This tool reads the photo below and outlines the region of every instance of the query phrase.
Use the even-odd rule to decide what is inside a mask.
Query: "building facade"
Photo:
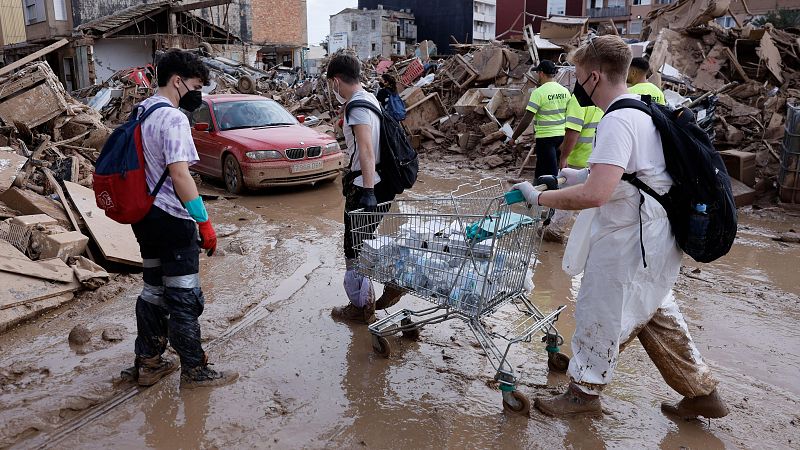
[[[404,10],[396,11],[380,7],[375,9],[360,9],[348,8],[330,17],[330,30],[332,39],[329,43],[331,54],[342,47],[352,48],[357,54],[359,58],[364,59],[377,56],[405,55],[407,46],[415,44],[417,39],[417,28],[414,15]]]
[[[650,11],[674,2],[677,0],[585,0],[585,14],[589,19],[589,27],[594,28],[601,23],[608,23],[610,19],[617,28],[617,32],[622,36],[635,38],[639,36],[642,30],[644,20]]]
[[[438,52],[443,54],[451,52],[449,44],[452,42],[451,37],[460,43],[485,42],[494,38],[496,32],[497,10],[497,0],[359,0],[358,4],[359,8],[377,9],[380,4],[383,8],[395,10],[405,9],[414,15],[417,27],[417,36],[419,40],[432,40],[437,46]]]

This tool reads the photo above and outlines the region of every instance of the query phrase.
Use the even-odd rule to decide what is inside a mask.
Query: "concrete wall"
[[[117,71],[125,68],[149,64],[153,62],[153,57],[152,40],[148,39],[103,39],[96,40],[93,46],[94,54],[94,62],[97,83],[101,83],[110,77]]]
[[[377,11],[360,11],[352,10],[331,16],[330,23],[331,34],[342,32],[348,34],[348,47],[355,50],[359,58],[364,59],[382,53],[381,24],[381,17]],[[371,27],[374,20],[376,25],[374,31]],[[353,30],[353,23],[357,23],[356,30]],[[375,50],[372,49],[374,44]]]
[[[746,0],[749,11],[756,15],[763,15],[770,11],[774,11],[780,9],[800,9],[800,2],[797,0]],[[745,14],[745,10],[741,0],[731,0],[730,10],[736,14]]]

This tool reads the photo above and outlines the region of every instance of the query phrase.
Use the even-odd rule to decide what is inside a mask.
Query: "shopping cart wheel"
[[[408,339],[413,340],[418,340],[420,337],[420,329],[418,328],[411,329],[402,331],[403,336]],[[412,320],[408,316],[407,318],[402,319],[400,324],[405,327],[414,324]]]
[[[385,337],[373,335],[372,339],[372,343],[373,349],[378,355],[388,358],[391,354],[391,347],[388,341]]]
[[[530,411],[530,402],[526,396],[518,391],[514,391],[509,393],[515,399],[517,404],[513,406],[506,401],[504,397],[503,401],[503,407],[505,411],[516,414],[523,415],[529,415]]]
[[[565,354],[560,352],[548,352],[548,359],[547,363],[549,371],[558,372],[566,372],[570,361],[570,357]]]

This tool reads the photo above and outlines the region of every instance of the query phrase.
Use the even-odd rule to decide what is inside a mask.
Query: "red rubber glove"
[[[201,239],[200,244],[201,248],[208,250],[207,253],[208,256],[212,256],[216,249],[217,243],[217,237],[210,220],[206,220],[208,221],[198,223],[200,237]]]

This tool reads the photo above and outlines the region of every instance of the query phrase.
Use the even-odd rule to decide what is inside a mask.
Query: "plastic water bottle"
[[[707,204],[697,203],[689,220],[689,233],[687,243],[687,253],[694,254],[699,254],[704,251],[706,244],[706,236],[709,223],[709,218],[707,214]]]

